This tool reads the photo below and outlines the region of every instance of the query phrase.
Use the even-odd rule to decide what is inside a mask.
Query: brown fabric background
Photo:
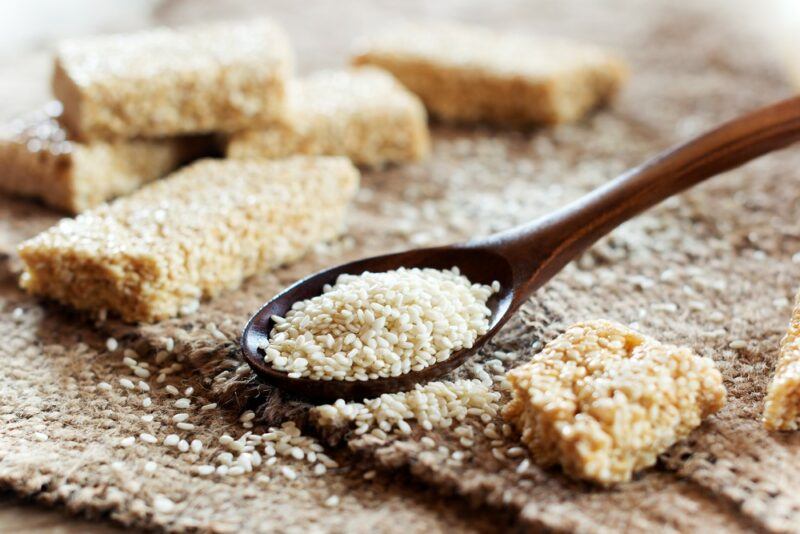
[[[56,221],[58,215],[30,203],[0,198],[0,249],[4,254],[0,298],[0,486],[86,514],[107,514],[122,524],[169,530],[215,530],[438,531],[548,528],[561,531],[658,530],[800,531],[800,436],[766,433],[759,424],[760,408],[798,281],[800,150],[784,151],[718,178],[626,224],[569,267],[529,302],[476,361],[510,351],[509,368],[575,321],[600,316],[632,324],[663,341],[686,344],[717,361],[729,392],[729,405],[630,484],[607,491],[567,480],[558,470],[515,472],[521,458],[498,462],[479,438],[462,468],[421,450],[421,433],[383,445],[354,437],[334,451],[344,467],[317,479],[299,464],[300,479],[289,484],[269,468],[270,482],[257,475],[221,480],[193,477],[189,458],[159,445],[115,448],[113,440],[146,431],[162,436],[168,432],[141,421],[140,395],[100,394],[94,385],[103,379],[113,384],[125,373],[119,356],[106,353],[103,340],[110,334],[144,354],[152,354],[169,335],[176,338],[187,368],[169,379],[181,388],[192,383],[205,398],[224,401],[230,409],[207,413],[197,436],[208,445],[220,433],[241,434],[236,411],[246,404],[258,407],[261,422],[304,417],[308,407],[257,384],[238,362],[234,341],[249,313],[285,285],[314,270],[360,256],[489,233],[551,211],[665,147],[746,110],[788,95],[790,91],[767,44],[743,24],[744,12],[709,1],[686,7],[667,1],[410,2],[279,3],[264,6],[234,1],[165,3],[154,15],[157,21],[178,22],[270,12],[291,30],[303,70],[343,64],[349,40],[356,34],[403,17],[448,17],[497,27],[577,37],[618,48],[634,67],[630,86],[615,105],[577,125],[523,133],[435,126],[433,158],[424,164],[365,173],[348,236],[295,265],[250,280],[241,288],[205,305],[195,315],[141,328],[111,321],[94,325],[63,308],[29,299],[17,289],[13,245]],[[38,57],[5,65],[17,81],[3,86],[9,112],[35,102],[45,88],[46,59]],[[174,411],[167,395],[155,390],[151,411],[166,420]],[[156,512],[151,503],[160,494],[179,503],[171,513]],[[463,449],[448,431],[427,434],[451,450]],[[331,510],[320,504],[331,494],[343,494],[341,507]],[[232,370],[233,379],[213,386],[210,380],[220,369]],[[363,481],[362,474],[373,466],[382,468],[375,480]],[[51,437],[46,443],[33,441],[32,433],[42,429]],[[727,347],[736,338],[748,341],[744,350]],[[154,474],[142,470],[148,459],[160,465]],[[26,310],[21,320],[11,317],[16,306]],[[231,341],[216,339],[211,322]],[[126,464],[123,473],[110,468],[119,459]]]

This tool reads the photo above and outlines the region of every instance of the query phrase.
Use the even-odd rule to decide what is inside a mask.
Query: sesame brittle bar
[[[504,417],[516,426],[536,461],[545,466],[560,464],[567,474],[606,485],[630,480],[634,472],[655,464],[657,456],[700,424],[703,418],[721,409],[727,399],[721,376],[712,360],[695,355],[689,349],[660,343],[619,324],[598,320],[574,325],[550,343],[529,362],[507,373],[515,398],[503,410]]]
[[[284,160],[201,160],[126,197],[68,219],[22,244],[18,249],[25,267],[20,284],[32,294],[45,296],[82,310],[114,312],[127,321],[155,321],[195,310],[201,298],[211,298],[226,289],[236,288],[245,278],[299,258],[316,243],[335,237],[342,229],[347,208],[358,187],[359,173],[347,159],[298,157]]]
[[[768,387],[763,413],[763,421],[766,428],[770,430],[797,430],[800,426],[800,294],[798,294],[789,327],[781,342],[778,362],[772,379]]]
[[[49,206],[74,214],[133,191],[142,185],[165,175],[190,159],[212,151],[211,138],[180,137],[151,140],[146,139],[87,142],[75,141],[58,121],[62,107],[55,101],[27,115],[15,119],[0,127],[0,191],[13,195],[39,199]]]
[[[65,124],[81,138],[113,137],[154,137],[218,131],[233,131],[272,121],[283,114],[285,105],[285,85],[292,72],[293,58],[288,39],[282,29],[266,18],[247,22],[209,24],[175,29],[161,28],[124,35],[110,35],[67,41],[58,46],[53,81],[54,94],[64,105]]]
[[[386,72],[375,68],[361,68],[341,71],[323,71],[289,84],[288,112],[284,121],[264,129],[245,131],[231,135],[227,147],[227,156],[236,158],[253,157],[283,157],[294,154],[321,155],[345,155],[357,164],[377,166],[391,162],[397,163],[420,160],[426,156],[431,149],[425,109],[417,97],[411,93]]]
[[[627,66],[614,55],[598,47],[551,38],[527,36],[497,32],[486,29],[452,24],[425,24],[400,26],[363,39],[357,44],[353,62],[359,65],[374,65],[388,70],[413,92],[420,96],[430,113],[445,121],[468,123],[477,121],[516,126],[562,123],[577,120],[593,108],[606,102],[617,92],[627,77]]]

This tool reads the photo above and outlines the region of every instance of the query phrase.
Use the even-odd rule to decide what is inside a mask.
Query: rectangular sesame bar
[[[358,65],[375,65],[388,70],[413,92],[420,96],[430,113],[445,121],[465,123],[482,122],[516,126],[562,123],[577,120],[593,108],[609,100],[619,89],[627,77],[627,66],[611,53],[594,46],[557,39],[497,32],[482,28],[440,23],[399,26],[363,39],[357,43],[352,62]]]
[[[283,114],[285,105],[285,85],[292,72],[293,58],[287,36],[275,23],[265,19],[251,21],[208,24],[177,29],[159,28],[131,34],[101,36],[67,41],[58,46],[53,79],[53,93],[64,105],[64,119],[67,126],[80,138],[135,137],[155,137],[218,131],[234,131],[270,122]]]
[[[59,121],[61,107],[60,102],[54,101],[27,115],[15,119],[0,127],[0,191],[17,196],[39,199],[49,206],[71,213],[78,213],[114,198],[131,192],[146,183],[162,177],[190,159],[213,151],[211,138],[190,137],[85,142],[75,141]]]
[[[366,67],[342,71],[323,71],[289,84],[287,116],[283,121],[265,129],[244,131],[230,136],[227,146],[227,155],[234,158],[257,157],[279,158],[294,154],[323,155],[345,155],[357,164],[377,166],[387,163],[416,161],[425,157],[431,149],[425,109],[417,97],[408,91],[389,74],[379,69]]]
[[[25,267],[20,284],[32,294],[45,296],[82,310],[114,312],[127,321],[155,321],[195,310],[201,298],[211,298],[226,289],[236,288],[244,278],[297,259],[318,242],[332,238],[342,231],[348,205],[358,188],[359,172],[346,158],[299,157],[282,160],[201,160],[114,202],[90,210],[73,219],[67,219],[20,245],[19,252]]]
[[[778,362],[772,379],[768,387],[763,412],[763,422],[765,427],[770,430],[797,430],[800,426],[800,294],[797,295],[788,330],[781,341]]]
[[[536,461],[544,466],[560,464],[568,475],[606,485],[630,480],[634,472],[654,464],[658,455],[699,425],[704,417],[721,409],[727,399],[721,376],[712,360],[695,355],[690,349],[664,344],[640,334],[622,325],[607,321],[596,320],[574,325],[550,343],[528,363],[510,371],[507,376],[513,388],[513,399],[503,410],[503,416],[517,428]]]

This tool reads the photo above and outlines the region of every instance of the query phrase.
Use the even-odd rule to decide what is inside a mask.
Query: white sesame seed
[[[190,399],[186,398],[180,398],[174,402],[174,406],[179,409],[185,409],[190,407],[191,403]]]
[[[137,385],[140,390],[144,392],[149,392],[150,390],[150,385],[143,381],[139,381]]]
[[[234,442],[234,439],[230,436],[226,434],[221,436],[220,435],[219,440],[220,444],[224,445],[228,445]]]
[[[34,432],[33,434],[33,438],[37,441],[43,442],[48,440],[48,438],[47,434],[40,432]]]
[[[130,390],[134,389],[134,383],[129,379],[125,378],[121,378],[120,380],[119,378],[119,384],[124,388]]]
[[[156,511],[163,513],[168,513],[173,510],[175,505],[173,501],[163,496],[157,496],[154,500],[153,505]]]
[[[152,401],[150,397],[145,397],[142,401],[142,406],[146,408],[150,407],[152,405]]]
[[[183,430],[192,430],[195,428],[194,424],[184,422],[180,422],[176,424],[176,427]]]
[[[118,348],[118,343],[116,339],[112,337],[109,337],[106,341],[106,347],[109,352],[115,352]]]
[[[172,416],[172,420],[175,422],[181,422],[185,421],[189,418],[189,414],[185,413],[179,413]]]
[[[153,421],[154,419],[154,415],[152,414],[145,414],[140,417],[143,422],[147,422],[148,423]]]
[[[179,441],[178,446],[178,450],[181,452],[187,452],[189,449],[189,444],[185,439],[184,441],[183,439]]]
[[[743,340],[739,339],[732,341],[729,343],[729,347],[733,349],[742,349],[746,347],[747,347],[747,342]]]
[[[363,474],[363,478],[366,480],[370,480],[376,477],[376,471],[372,470],[369,470]]]
[[[254,419],[256,414],[252,411],[247,411],[242,414],[241,415],[239,419],[242,422],[248,422]]]
[[[232,476],[236,476],[243,475],[246,471],[244,467],[240,466],[234,466],[228,469],[228,475]]]
[[[199,439],[195,439],[191,441],[190,445],[190,449],[195,453],[199,453],[202,451],[203,445],[202,441],[198,440]]]
[[[209,475],[213,474],[215,471],[215,467],[211,465],[203,465],[196,467],[196,472],[200,475],[206,476]]]
[[[142,367],[136,367],[133,371],[133,372],[137,377],[142,378],[146,378],[150,376],[150,372],[146,369]]]
[[[328,469],[322,464],[319,464],[319,463],[314,465],[313,469],[313,473],[318,476],[324,475]]]
[[[169,394],[174,395],[179,395],[180,393],[178,389],[174,386],[172,385],[168,385],[164,387],[166,388],[165,389]]]
[[[97,388],[102,391],[109,391],[113,388],[112,387],[109,383],[105,382],[101,382],[97,384]]]
[[[296,472],[291,468],[287,466],[282,466],[281,469],[281,473],[283,476],[289,480],[294,480],[298,477],[297,476]]]
[[[216,408],[217,407],[217,403],[210,403],[204,405],[199,409],[202,411],[208,411]]]
[[[340,499],[337,495],[332,495],[325,500],[324,503],[325,506],[331,508],[335,507],[339,505]]]
[[[171,434],[166,436],[164,440],[164,445],[172,447],[177,446],[180,440],[179,436],[175,434]]]
[[[192,387],[187,387],[184,391],[184,396],[188,397],[192,395],[194,391],[194,388]]]
[[[135,442],[135,438],[131,436],[124,438],[120,440],[119,444],[123,447],[127,447],[132,446]]]
[[[152,444],[157,443],[157,438],[151,434],[147,433],[141,433],[139,436],[140,440],[146,443]]]
[[[157,468],[157,464],[154,462],[150,461],[145,464],[144,469],[147,472],[155,472]]]

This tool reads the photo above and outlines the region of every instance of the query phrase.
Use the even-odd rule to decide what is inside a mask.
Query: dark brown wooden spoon
[[[757,157],[800,140],[800,97],[795,97],[753,112],[729,122],[706,134],[661,154],[555,212],[532,222],[482,239],[449,246],[421,249],[364,259],[322,271],[299,281],[272,299],[251,318],[243,332],[241,346],[246,361],[263,380],[285,391],[316,401],[369,398],[388,392],[402,391],[439,377],[460,366],[498,331],[522,303],[580,253],[622,223],[652,206],[708,178],[741,165]],[[489,330],[469,349],[456,352],[448,359],[421,370],[394,377],[352,382],[337,380],[324,381],[290,377],[265,363],[258,345],[267,341],[272,327],[271,315],[284,316],[294,302],[320,295],[325,284],[333,284],[341,273],[359,274],[366,271],[381,272],[402,267],[425,267],[447,269],[457,266],[471,281],[489,284],[497,279],[502,289],[488,302],[492,313]]]

